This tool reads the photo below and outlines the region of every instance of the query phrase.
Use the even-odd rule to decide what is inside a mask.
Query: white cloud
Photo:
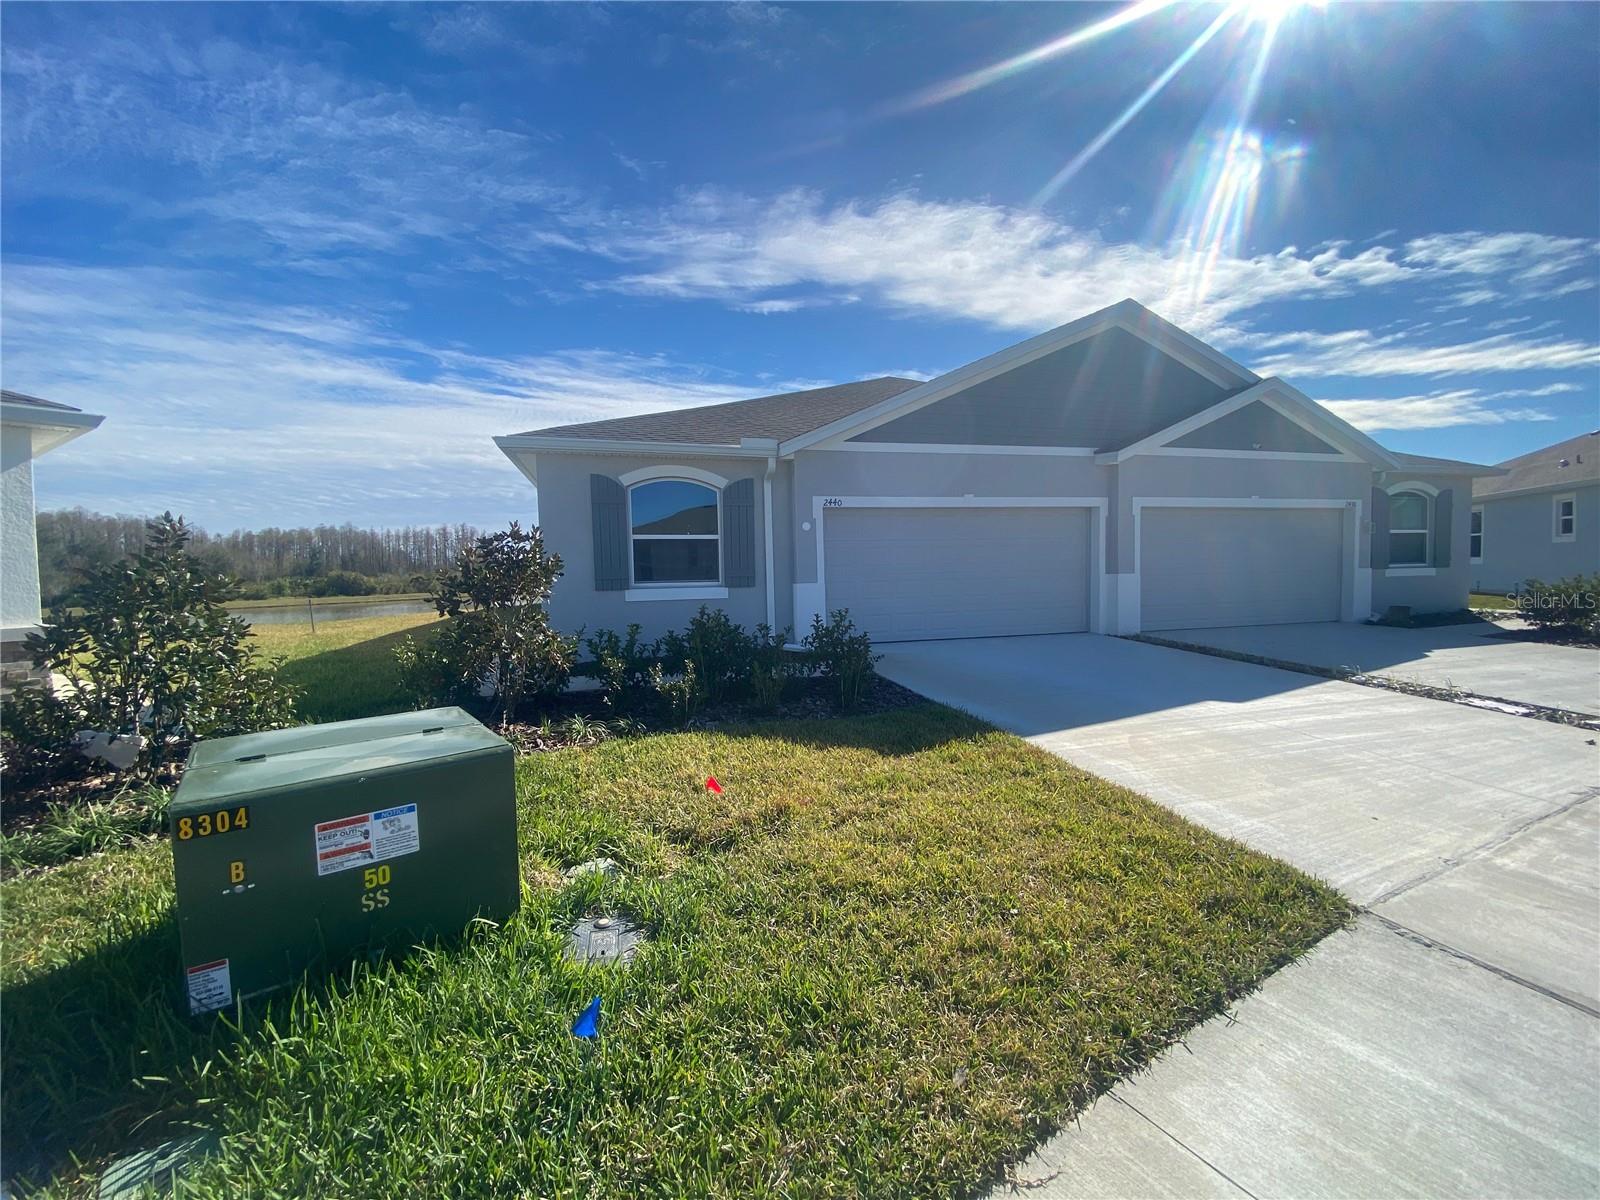
[[[41,503],[134,512],[181,510],[210,529],[365,518],[384,524],[463,519],[489,525],[532,514],[535,493],[490,441],[493,435],[549,425],[737,399],[781,389],[658,357],[584,349],[511,358],[429,349],[360,317],[219,301],[202,276],[168,270],[98,269],[8,265],[3,303],[6,386],[107,414],[105,426],[40,463]]]
[[[1514,422],[1554,420],[1553,415],[1537,409],[1502,409],[1489,407],[1494,401],[1516,393],[1482,394],[1472,388],[1426,394],[1376,399],[1323,400],[1322,405],[1361,430],[1421,430],[1473,425],[1499,425]]]
[[[1471,341],[1439,344],[1420,344],[1403,333],[1378,334],[1368,330],[1347,330],[1332,333],[1294,332],[1254,337],[1235,334],[1229,344],[1249,349],[1276,351],[1251,362],[1259,373],[1302,379],[1336,377],[1407,376],[1438,376],[1542,370],[1583,370],[1600,366],[1600,345],[1560,336],[1530,336],[1528,332],[1495,334]]]
[[[589,286],[635,294],[717,300],[742,309],[775,302],[795,308],[794,292],[806,291],[812,304],[864,297],[904,312],[973,319],[1007,330],[1041,330],[1130,295],[1201,336],[1223,328],[1230,318],[1275,302],[1348,296],[1365,290],[1403,286],[1449,287],[1461,298],[1490,278],[1523,298],[1561,294],[1587,284],[1597,254],[1593,243],[1534,234],[1465,234],[1413,240],[1402,249],[1374,245],[1354,252],[1345,243],[1243,256],[1178,243],[1162,246],[1112,242],[1036,211],[978,202],[938,202],[903,193],[879,201],[829,204],[812,192],[792,191],[769,201],[708,189],[686,195],[659,214],[617,214],[589,225],[585,244],[622,265],[623,271]]]

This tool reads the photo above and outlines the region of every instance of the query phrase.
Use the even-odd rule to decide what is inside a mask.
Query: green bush
[[[811,631],[804,641],[812,665],[818,674],[833,683],[840,706],[848,711],[860,703],[873,672],[873,664],[882,656],[873,654],[870,638],[865,632],[857,632],[846,609],[831,611],[825,624],[820,615],[814,616]]]
[[[724,611],[702,605],[683,633],[669,632],[660,640],[660,657],[669,662],[685,662],[693,664],[697,698],[713,704],[742,695],[748,685],[755,644],[742,627],[734,624]]]
[[[601,630],[584,642],[593,663],[592,675],[599,683],[604,701],[609,708],[622,713],[633,713],[641,710],[653,696],[649,670],[657,661],[657,644],[640,641],[641,625],[634,623],[628,626],[625,638],[610,630]]]
[[[525,531],[514,521],[508,530],[479,537],[462,551],[454,566],[435,577],[432,599],[439,614],[453,619],[426,644],[408,638],[395,651],[403,684],[417,704],[468,703],[481,698],[503,726],[515,718],[525,700],[554,697],[566,689],[579,642],[550,628],[544,604],[563,569],[559,555],[545,553],[540,529]]]
[[[147,543],[135,557],[90,570],[79,593],[82,610],[59,613],[55,624],[27,639],[25,647],[37,669],[63,677],[67,686],[52,690],[35,683],[22,686],[7,703],[0,724],[23,766],[46,770],[63,768],[73,759],[72,738],[81,729],[145,738],[134,770],[150,773],[180,759],[194,740],[283,726],[292,723],[294,691],[276,678],[276,663],[256,653],[247,623],[229,615],[223,603],[234,596],[233,581],[188,551],[192,531],[168,512],[147,525]]]
[[[681,672],[675,676],[667,675],[660,661],[650,667],[648,679],[659,710],[670,723],[681,726],[687,724],[697,710],[701,693],[697,682],[695,669],[692,661],[684,660],[681,665]]]
[[[1518,615],[1536,626],[1554,632],[1573,633],[1591,638],[1600,637],[1600,574],[1571,576],[1552,583],[1534,579],[1527,580],[1516,597]]]
[[[787,628],[775,636],[769,626],[764,623],[757,626],[752,644],[749,689],[750,698],[758,710],[770,713],[778,707],[793,680],[803,671],[804,665],[797,655],[784,649],[792,637],[792,629]]]

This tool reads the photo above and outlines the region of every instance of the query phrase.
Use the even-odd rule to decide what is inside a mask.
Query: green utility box
[[[310,967],[334,963],[372,947],[458,931],[478,916],[501,921],[517,912],[520,896],[512,748],[458,707],[251,734],[197,743],[169,812],[187,1005],[196,1014],[227,1007],[236,1000],[293,983]]]

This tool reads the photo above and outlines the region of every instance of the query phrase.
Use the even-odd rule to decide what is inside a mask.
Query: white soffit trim
[[[816,448],[843,452],[880,453],[920,453],[973,455],[978,454],[1086,457],[1097,453],[1093,447],[1076,447],[919,443],[847,442]]]
[[[771,453],[770,449],[741,445],[668,442],[626,439],[598,439],[525,435],[502,435],[494,438],[496,445],[508,454],[513,450],[530,450],[538,452],[595,453],[663,457],[675,455],[764,458]]]
[[[1172,357],[1218,385],[1233,387],[1255,384],[1260,377],[1132,300],[1125,300],[970,363],[891,398],[782,443],[779,450],[784,456],[869,430],[1111,328],[1121,328]]]
[[[1161,449],[1169,442],[1193,432],[1254,402],[1260,401],[1308,431],[1324,439],[1359,460],[1390,469],[1398,467],[1398,461],[1377,443],[1332,414],[1281,379],[1274,377],[1263,380],[1239,393],[1125,447],[1095,455],[1097,462],[1110,464],[1121,463],[1132,457]],[[1338,455],[1310,455],[1306,457],[1328,461],[1342,461]],[[1243,452],[1259,458],[1286,452]]]
[[[0,402],[0,426],[10,429],[27,429],[30,433],[30,456],[35,458],[98,427],[105,416],[67,409],[45,408],[28,404]]]

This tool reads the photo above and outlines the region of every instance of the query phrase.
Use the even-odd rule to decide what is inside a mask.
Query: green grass
[[[358,718],[409,709],[413,706],[401,691],[394,659],[394,648],[401,639],[437,626],[441,622],[433,613],[424,613],[323,622],[313,634],[310,624],[260,625],[252,628],[259,648],[265,653],[286,658],[281,677],[303,691],[295,709],[304,721],[321,722]]]
[[[357,596],[336,596],[310,597],[310,603],[317,609],[333,606],[357,604],[378,604],[400,602],[424,601],[430,599],[430,594],[425,592],[412,593],[372,594]],[[307,597],[283,596],[260,599],[243,599],[229,601],[226,606],[230,611],[241,611],[268,608],[306,608]]]
[[[634,738],[520,759],[518,773],[524,911],[514,920],[376,967],[346,967],[243,1014],[238,1026],[175,1017],[179,969],[167,847],[149,842],[4,884],[4,1113],[8,1167],[81,1195],[104,1156],[157,1142],[190,1123],[220,1133],[223,1152],[191,1173],[183,1194],[601,1196],[949,1196],[981,1185],[1106,1085],[1348,918],[1346,902],[1313,880],[960,714],[930,704],[874,717]],[[561,955],[563,931],[578,914],[626,910],[654,931],[631,970],[571,965]],[[601,854],[628,865],[624,877],[561,886],[559,868]],[[599,1043],[575,1041],[567,1027],[595,993],[606,998]],[[726,793],[707,794],[705,775],[716,774]]]
[[[1469,607],[1475,609],[1482,608],[1508,610],[1514,610],[1517,605],[1503,593],[1479,593],[1475,592],[1469,595]]]

